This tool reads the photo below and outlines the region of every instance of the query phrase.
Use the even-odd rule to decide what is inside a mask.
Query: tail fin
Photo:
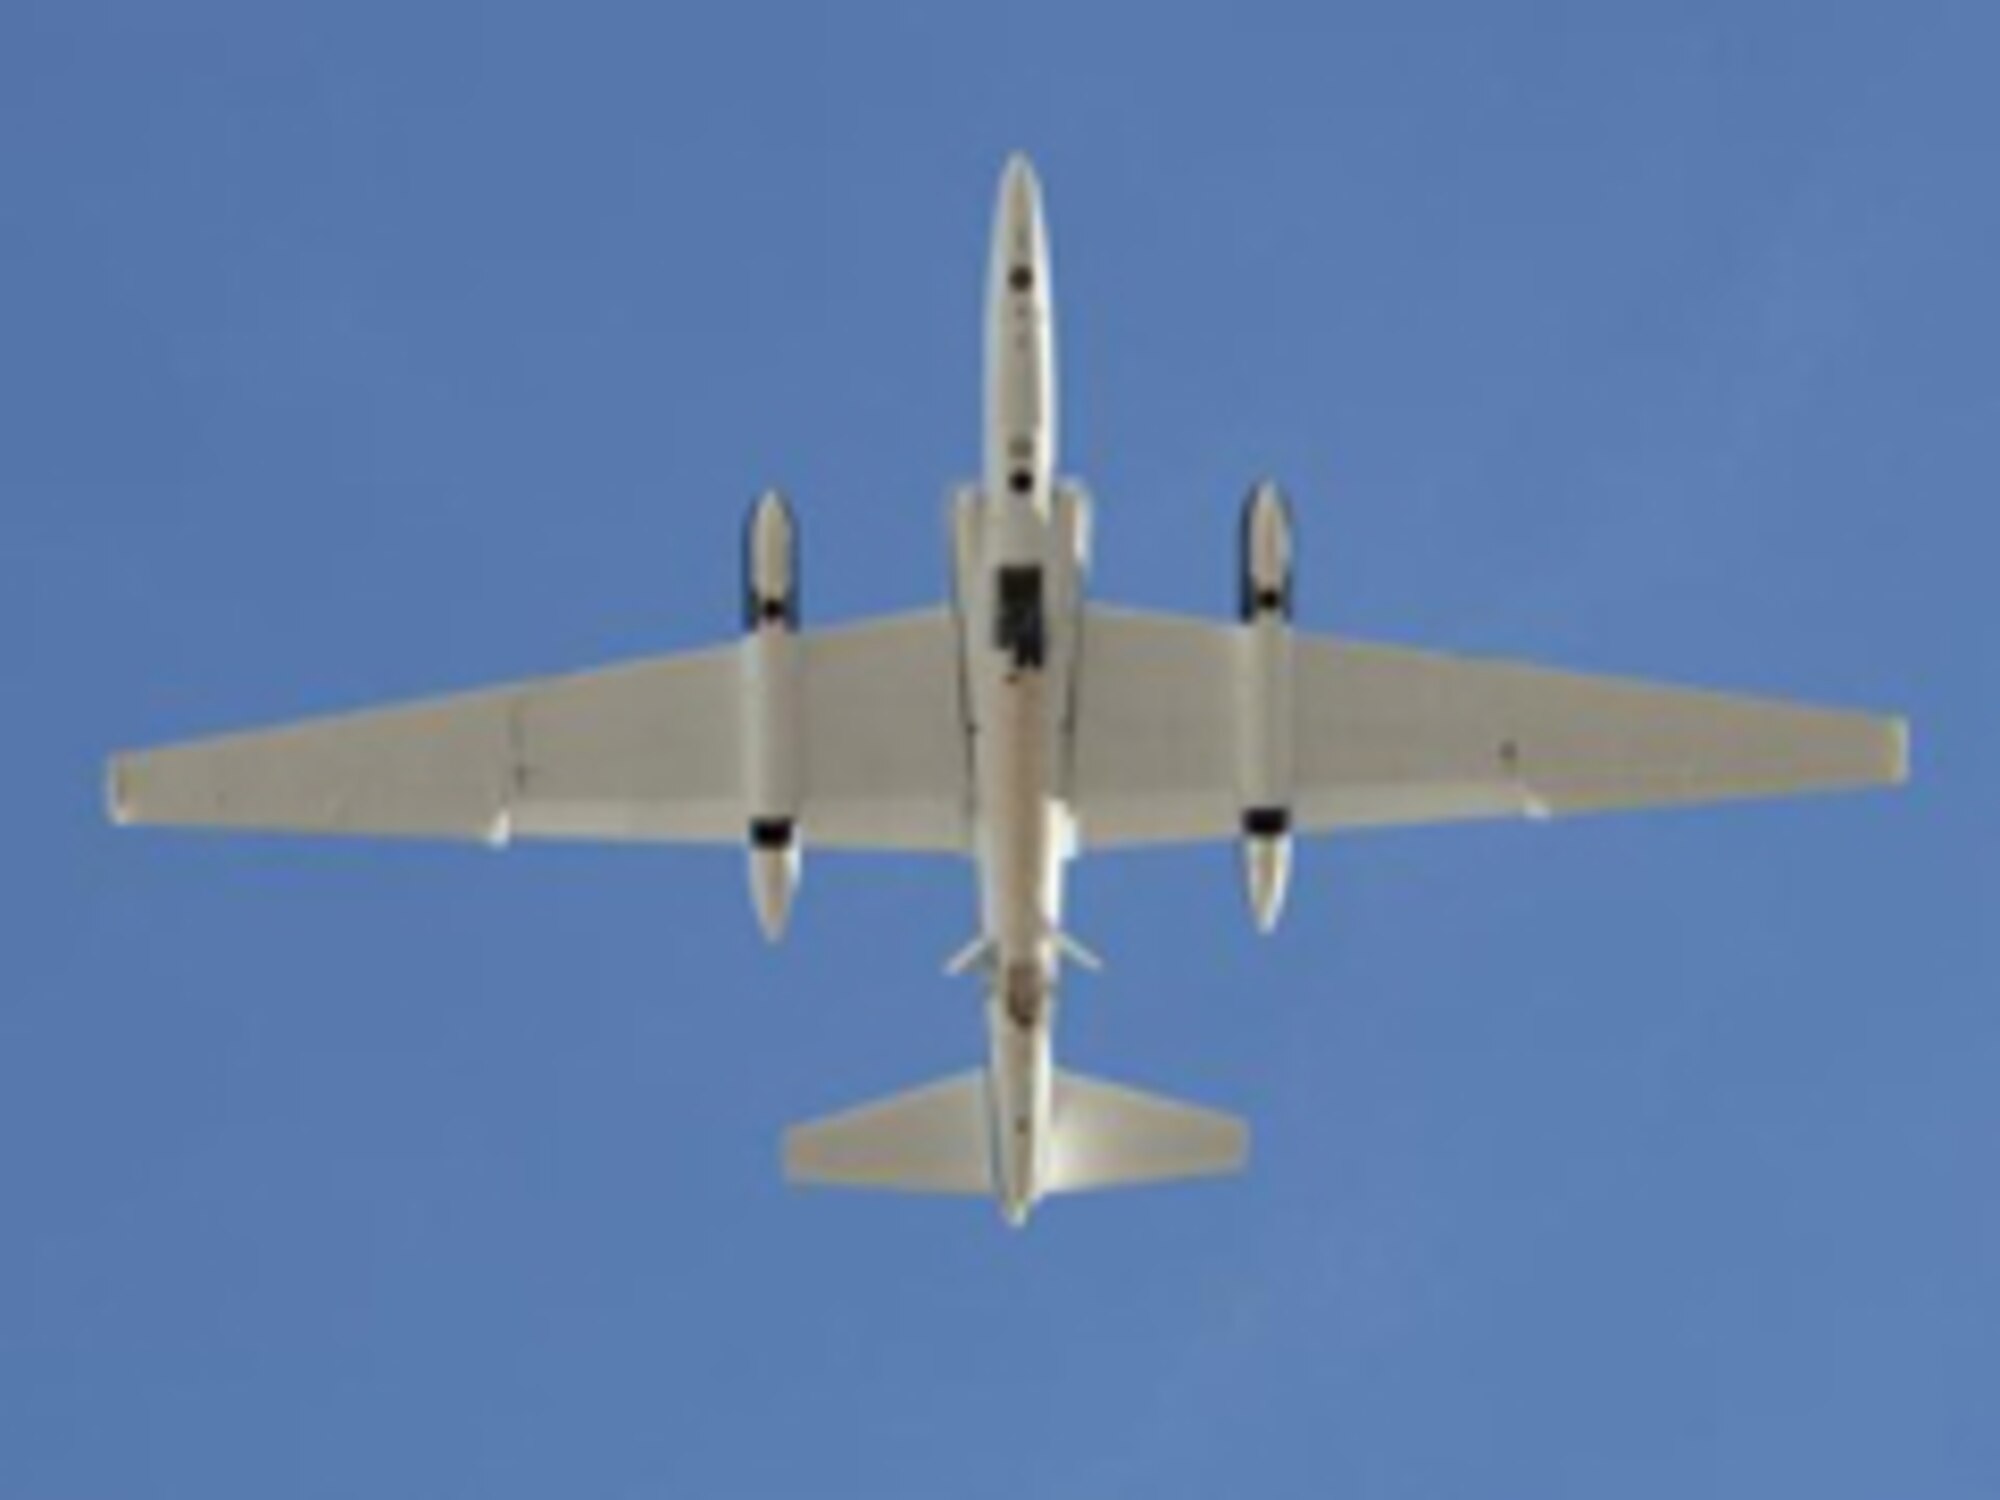
[[[984,1194],[993,1191],[985,1076],[975,1070],[787,1130],[784,1142],[784,1175],[793,1182],[945,1193]]]
[[[936,1193],[985,1194],[995,1190],[985,1075],[975,1070],[788,1130],[784,1143],[785,1176],[793,1182]],[[1054,1084],[1052,1134],[1044,1193],[1066,1193],[1229,1173],[1242,1168],[1248,1152],[1248,1129],[1234,1116],[1061,1071]]]
[[[1055,1081],[1052,1162],[1048,1192],[1072,1192],[1230,1173],[1239,1170],[1247,1160],[1249,1136],[1244,1122],[1228,1114],[1071,1073],[1059,1072]]]

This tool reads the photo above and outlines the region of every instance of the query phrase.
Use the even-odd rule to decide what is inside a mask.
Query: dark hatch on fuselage
[[[1010,654],[1015,670],[1038,670],[1045,665],[1047,639],[1044,602],[1043,570],[1038,566],[1002,566],[997,578],[994,638],[996,648]]]

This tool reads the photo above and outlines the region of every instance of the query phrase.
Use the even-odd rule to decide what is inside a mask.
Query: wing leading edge
[[[1534,817],[1898,783],[1907,776],[1907,725],[1898,719],[1301,634],[1294,638],[1294,825],[1302,832],[1519,815]],[[1236,837],[1242,810],[1237,788],[1243,634],[1231,625],[1167,615],[1094,608],[1085,617],[1073,790],[1082,843],[1095,848]]]
[[[733,645],[113,757],[106,791],[115,822],[504,842],[512,837],[734,843],[745,839],[741,650]],[[801,635],[806,784],[800,818],[808,840],[820,847],[957,852],[967,847],[967,774],[951,618],[935,610]]]

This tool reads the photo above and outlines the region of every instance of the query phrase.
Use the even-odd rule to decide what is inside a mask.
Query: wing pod
[[[1294,614],[1293,565],[1293,525],[1288,501],[1276,483],[1265,479],[1254,486],[1245,499],[1241,513],[1239,559],[1239,618],[1247,625],[1271,616],[1288,625]]]
[[[1290,876],[1294,746],[1292,634],[1293,576],[1293,532],[1289,506],[1277,485],[1264,480],[1246,496],[1241,521],[1239,609],[1240,620],[1237,721],[1237,771],[1245,884],[1253,917],[1260,932],[1271,932],[1281,915]]]
[[[743,647],[742,710],[745,800],[748,811],[749,880],[753,906],[764,935],[775,943],[785,932],[801,871],[799,820],[802,754],[797,629],[799,622],[797,529],[789,506],[778,491],[768,491],[753,504],[746,521],[744,551],[745,640]]]

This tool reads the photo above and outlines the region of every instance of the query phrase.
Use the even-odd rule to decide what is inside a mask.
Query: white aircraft
[[[1291,511],[1274,483],[1255,485],[1242,508],[1239,619],[1223,623],[1086,603],[1091,508],[1085,490],[1058,475],[1051,271],[1039,183],[1026,158],[1011,158],[1000,183],[987,295],[984,475],[951,496],[952,602],[933,610],[819,631],[800,630],[796,527],[783,497],[764,493],[746,521],[743,635],[706,650],[115,757],[107,773],[114,822],[469,839],[553,838],[745,844],[755,914],[772,940],[785,929],[806,846],[969,856],[977,875],[980,933],[948,966],[987,979],[986,1066],[787,1132],[784,1169],[797,1182],[993,1196],[1017,1226],[1044,1195],[1229,1172],[1246,1160],[1247,1130],[1233,1117],[1056,1069],[1051,1043],[1061,965],[1098,962],[1061,924],[1065,865],[1086,850],[1237,839],[1255,925],[1270,931],[1285,899],[1294,834],[1463,819],[1561,814],[1903,781],[1908,731],[1902,721],[1294,633]]]

